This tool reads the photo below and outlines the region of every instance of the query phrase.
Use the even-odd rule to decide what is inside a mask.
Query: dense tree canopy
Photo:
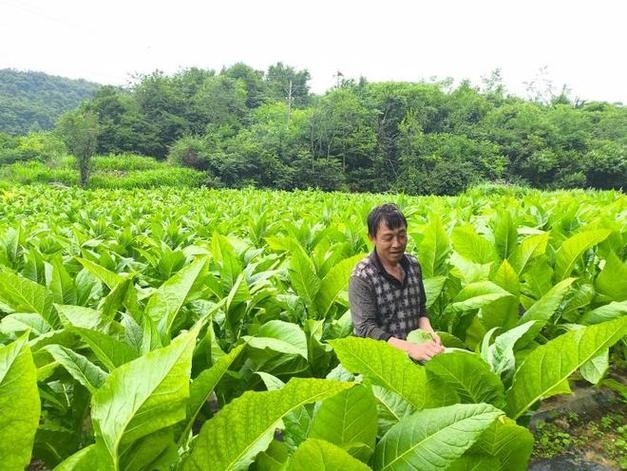
[[[193,68],[170,76],[157,72],[142,77],[130,88],[101,87],[80,109],[96,114],[100,131],[97,152],[102,154],[131,152],[164,159],[207,172],[207,183],[232,187],[253,186],[286,189],[313,187],[371,192],[402,191],[413,194],[454,194],[473,184],[488,181],[508,182],[550,189],[576,187],[623,188],[627,181],[627,109],[619,104],[571,102],[564,93],[551,98],[539,93],[536,101],[508,95],[497,71],[479,87],[465,81],[454,88],[452,81],[411,83],[401,82],[369,83],[365,80],[342,80],[322,96],[311,95],[308,87],[309,73],[279,63],[262,72],[240,63],[218,72]],[[0,138],[0,156],[16,155],[15,137]]]
[[[82,100],[91,96],[100,85],[82,80],[72,80],[65,78],[52,76],[38,72],[21,72],[10,69],[1,69],[0,74],[0,132],[5,132],[11,134],[24,134],[30,131],[48,130],[52,128],[56,120],[63,112],[76,108]]]

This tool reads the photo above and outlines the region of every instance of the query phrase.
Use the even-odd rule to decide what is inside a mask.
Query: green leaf
[[[288,271],[292,287],[301,298],[311,313],[316,314],[315,300],[321,286],[321,282],[317,275],[315,267],[311,259],[300,246],[296,246],[289,263],[288,267]]]
[[[377,432],[377,416],[376,401],[370,388],[357,384],[355,387],[324,400],[314,415],[309,436],[313,438],[320,438],[343,448],[351,444],[364,444],[365,448],[361,450],[361,454],[356,457],[362,461],[367,462],[374,449]]]
[[[43,286],[29,279],[17,275],[5,267],[0,267],[0,297],[10,305],[17,312],[29,313],[30,312],[39,314],[53,327],[58,326],[58,318],[53,306],[54,296],[50,291]]]
[[[112,371],[118,367],[127,363],[137,358],[138,354],[133,348],[109,335],[94,330],[77,327],[68,327],[67,330],[78,334],[81,338],[90,348],[96,356],[109,371]]]
[[[123,303],[129,289],[134,289],[130,279],[125,279],[116,285],[107,296],[102,299],[99,305],[99,309],[102,319],[101,321],[102,325],[108,325],[115,317],[119,308]]]
[[[478,309],[500,299],[510,296],[512,295],[499,286],[489,281],[483,281],[470,284],[466,286],[458,293],[453,302],[448,308],[457,311],[464,311]]]
[[[71,305],[65,305],[55,304],[55,307],[59,315],[62,325],[67,328],[72,327],[78,327],[88,329],[98,329],[102,322],[101,314],[96,310],[86,307]]]
[[[80,450],[67,458],[54,469],[54,471],[104,471],[110,469],[108,466],[106,452],[95,444],[92,444]]]
[[[100,280],[105,283],[109,289],[113,290],[116,286],[124,280],[124,277],[105,268],[89,260],[84,258],[76,257],[76,258],[86,270]]]
[[[180,436],[182,440],[186,439],[191,430],[198,413],[218,383],[241,352],[245,345],[243,344],[236,347],[228,354],[218,359],[212,367],[202,372],[198,377],[193,380],[190,390],[190,397],[187,406],[186,418],[185,419],[186,424],[184,429]]]
[[[597,308],[584,314],[579,321],[580,324],[589,325],[596,324],[621,317],[627,315],[627,301],[620,302],[612,302],[606,305]]]
[[[310,470],[341,471],[367,471],[371,469],[363,463],[353,457],[341,448],[327,441],[314,438],[310,438],[303,442],[298,448],[292,457],[289,463],[288,470],[300,471],[305,469]]]
[[[527,428],[519,426],[512,420],[506,417],[502,416],[493,422],[469,451],[471,455],[475,452],[479,455],[486,455],[496,459],[495,467],[488,468],[494,470],[513,471],[526,471],[533,444],[533,436]]]
[[[506,411],[510,417],[516,419],[526,412],[537,401],[568,390],[567,378],[583,365],[617,342],[624,336],[627,329],[627,317],[575,330],[562,335],[537,348],[528,355],[526,359],[515,373],[512,387],[507,395],[507,404]]]
[[[523,341],[521,341],[521,347],[523,347],[533,340],[544,326],[551,318],[560,305],[564,297],[568,291],[571,285],[576,280],[573,278],[568,278],[561,281],[554,286],[541,298],[532,305],[521,317],[518,323],[521,325],[531,321],[536,321],[526,334]]]
[[[445,469],[462,456],[503,412],[487,404],[456,404],[456,405],[420,411],[404,419],[387,433],[377,445],[372,463],[373,470],[401,470],[414,469],[424,471]]]
[[[44,349],[49,352],[55,360],[65,368],[72,377],[89,390],[92,394],[103,384],[107,377],[107,373],[102,370],[97,366],[92,363],[85,357],[65,347],[58,345],[49,345]]]
[[[424,279],[433,278],[437,275],[443,273],[447,257],[450,251],[450,243],[446,232],[442,224],[440,217],[436,215],[430,219],[430,224],[425,228],[424,235],[418,247],[418,258],[420,261]]]
[[[445,284],[447,280],[447,278],[443,276],[436,277],[428,278],[423,279],[424,288],[427,301],[426,304],[426,308],[429,309],[437,299],[440,295]]]
[[[36,313],[15,313],[4,316],[0,322],[0,332],[8,335],[25,332],[29,330],[36,336],[39,336],[51,331],[52,327],[48,323],[43,317]]]
[[[350,275],[353,269],[358,262],[363,259],[366,254],[361,253],[345,259],[333,266],[320,282],[320,286],[315,298],[315,305],[319,319],[325,317],[331,307],[339,294],[343,290],[347,287]]]
[[[507,259],[513,251],[517,244],[517,232],[516,227],[513,223],[509,211],[499,211],[494,222],[494,236],[496,249],[501,259]]]
[[[321,400],[354,386],[354,384],[328,380],[292,378],[283,389],[274,391],[258,392],[248,391],[224,407],[210,420],[205,423],[194,443],[191,453],[183,464],[183,470],[204,470],[209,462],[214,469],[233,470],[247,469],[257,454],[266,449],[272,440],[275,428],[279,426],[283,417],[288,413],[305,404]]]
[[[112,464],[117,469],[121,445],[128,445],[138,439],[156,431],[170,426],[184,419],[186,412],[186,403],[189,397],[189,380],[191,369],[191,361],[199,326],[179,336],[169,346],[151,352],[129,363],[122,365],[111,373],[100,389],[92,397],[92,417],[98,446],[106,448]]]
[[[281,353],[298,355],[306,359],[308,358],[308,352],[306,335],[299,325],[279,320],[272,320],[261,326],[255,337],[245,336],[242,338],[253,348],[262,350],[267,349]]]
[[[447,352],[437,355],[424,365],[428,373],[436,376],[456,391],[460,398],[462,403],[489,403],[500,408],[504,406],[505,397],[503,386],[498,376],[493,373],[487,363],[476,353],[460,350]]]
[[[351,337],[330,342],[343,366],[352,373],[360,373],[372,383],[384,387],[397,394],[418,409],[433,407],[450,403],[456,399],[448,388],[440,388],[430,382],[426,374],[426,370],[409,359],[406,353],[394,348],[385,342],[366,338]]]
[[[162,336],[169,338],[170,330],[177,314],[189,295],[194,284],[206,264],[206,258],[201,258],[183,268],[159,287],[152,295],[149,299],[145,309],[145,314],[158,324],[158,329]]]
[[[255,469],[258,471],[282,471],[286,469],[289,456],[289,449],[284,442],[273,440],[265,451],[258,455],[255,461]]]
[[[0,457],[2,457],[2,468],[8,470],[22,470],[26,468],[30,461],[36,431],[39,425],[40,411],[40,400],[37,385],[37,375],[31,352],[27,342],[29,334],[25,334],[7,346],[0,346]]]
[[[470,261],[481,264],[485,264],[490,262],[497,261],[498,257],[493,243],[478,234],[473,226],[468,225],[463,227],[458,226],[454,228],[451,237],[455,250],[462,256]]]
[[[600,380],[604,377],[609,367],[609,349],[601,352],[596,356],[581,366],[580,373],[584,379],[592,384],[598,384]]]
[[[618,280],[627,280],[627,264],[623,263],[613,252],[610,252],[606,258],[605,265],[599,274],[595,281],[595,285],[596,291],[602,294],[613,301],[623,301],[627,300],[627,282],[621,282]]]
[[[519,275],[524,272],[530,260],[535,257],[545,253],[549,237],[549,233],[538,234],[526,238],[521,242],[519,246],[514,249],[510,258],[511,265]]]
[[[517,342],[522,336],[526,334],[536,321],[529,321],[510,330],[496,337],[494,343],[481,352],[482,357],[490,366],[493,372],[509,381],[515,370],[515,360],[514,349]]]
[[[372,390],[377,401],[378,417],[378,436],[384,435],[389,429],[403,418],[416,412],[415,407],[397,394],[381,386],[373,385]]]
[[[607,238],[611,234],[611,230],[607,229],[597,229],[578,233],[564,241],[556,252],[555,261],[555,274],[557,280],[561,280],[569,276],[572,271],[577,260],[585,251],[597,245]]]
[[[63,304],[77,304],[77,295],[74,281],[65,268],[60,256],[54,258],[52,262],[50,275],[47,279],[48,287],[53,294],[56,302]]]

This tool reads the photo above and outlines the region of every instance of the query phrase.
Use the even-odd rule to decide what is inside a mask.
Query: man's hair
[[[382,222],[389,228],[393,230],[402,227],[402,226],[407,227],[407,220],[400,210],[395,204],[388,203],[375,207],[368,216],[367,222],[368,228],[368,233],[370,236],[375,237],[379,227]]]

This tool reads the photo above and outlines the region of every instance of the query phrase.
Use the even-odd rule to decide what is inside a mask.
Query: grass
[[[92,160],[93,169],[89,184],[89,188],[117,189],[152,188],[167,186],[194,187],[202,186],[206,179],[205,174],[188,168],[174,167],[165,162],[159,162],[149,157],[130,154],[95,156]],[[20,184],[24,185],[39,184],[60,184],[68,186],[74,186],[78,184],[78,172],[75,167],[75,159],[71,156],[65,156],[50,162],[44,163],[37,161],[21,162],[0,166],[0,185]]]

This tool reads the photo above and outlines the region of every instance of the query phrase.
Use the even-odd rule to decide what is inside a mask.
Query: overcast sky
[[[83,78],[100,83],[124,85],[135,75],[159,69],[169,74],[191,66],[216,69],[241,61],[263,71],[278,61],[310,71],[312,91],[321,93],[334,84],[337,70],[348,78],[366,77],[370,81],[396,80],[415,81],[451,77],[458,82],[466,78],[477,84],[494,69],[500,68],[509,92],[525,96],[525,83],[533,80],[543,66],[556,89],[567,83],[573,98],[627,102],[627,2],[620,0],[528,0],[522,1],[494,0],[389,0],[379,1],[335,0],[300,1],[296,0],[163,1],[159,0],[0,0],[0,68],[41,71],[71,78]]]

